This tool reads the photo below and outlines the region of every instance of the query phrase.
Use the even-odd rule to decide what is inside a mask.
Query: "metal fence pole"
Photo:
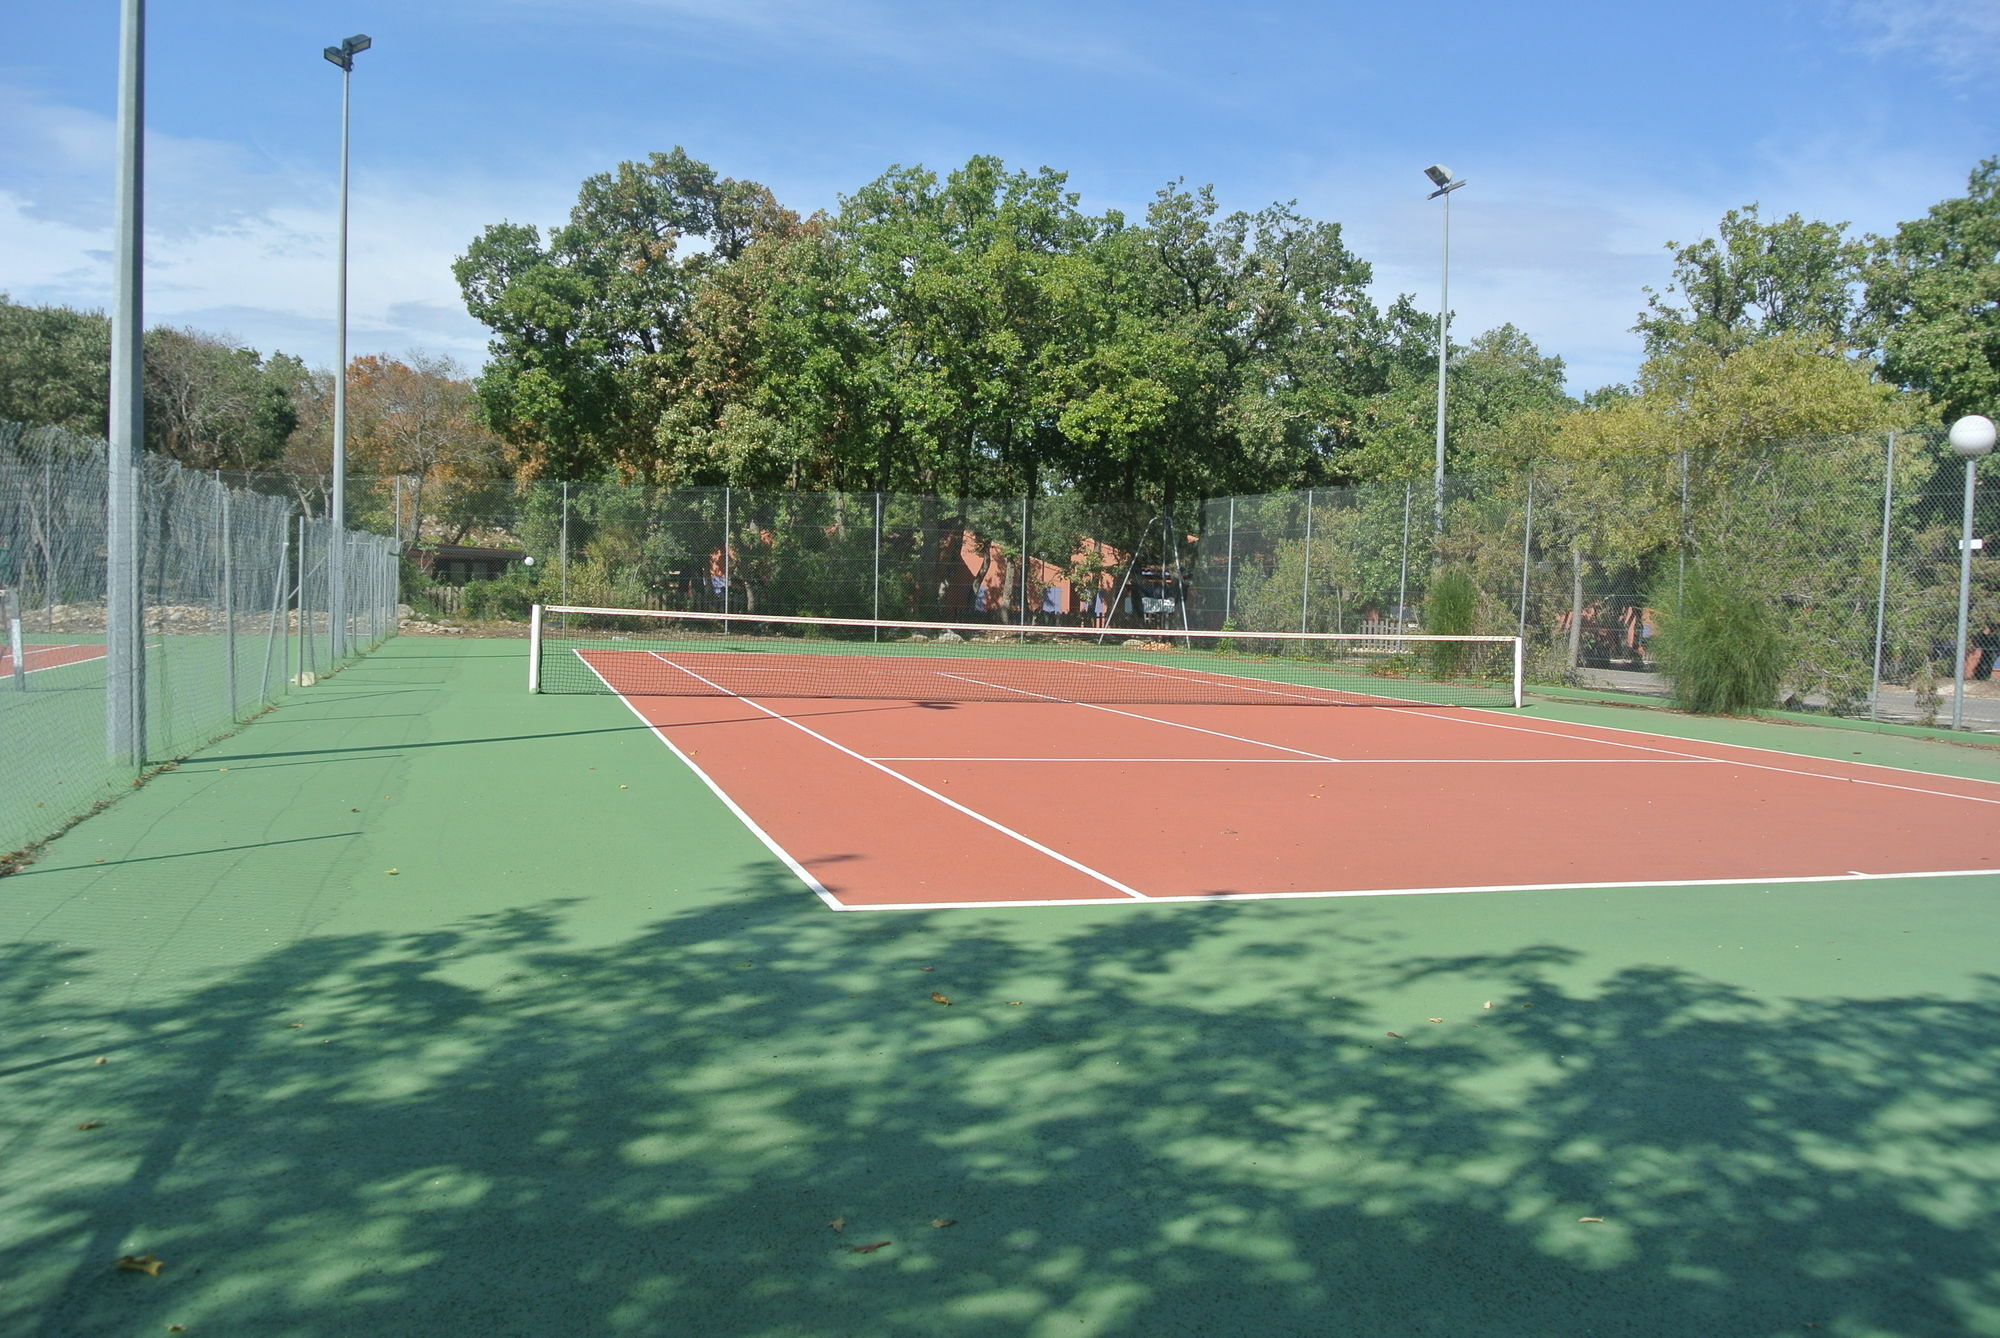
[[[723,614],[729,614],[731,605],[731,547],[732,543],[731,522],[731,492],[729,486],[724,487],[724,497],[722,551],[723,575]]]
[[[566,605],[570,602],[569,594],[570,508],[570,484],[565,480],[561,485],[559,544],[559,561],[561,602]]]
[[[1534,472],[1531,464],[1528,472],[1523,538],[1519,616],[1517,626],[1517,635],[1525,640],[1531,564],[1531,552],[1534,497]]]
[[[1887,576],[1889,560],[1896,433],[1891,431],[1887,434],[1880,546],[1878,564],[1878,598],[1873,653],[1870,704],[1870,718],[1880,719],[1880,699],[1885,630]]]
[[[303,679],[309,668],[310,656],[308,598],[307,591],[309,570],[308,527],[307,519],[302,515],[299,520],[298,528],[299,576],[297,602],[299,645],[298,662],[298,678]]]
[[[1028,584],[1030,500],[1024,495],[1021,504],[1019,597],[1018,624],[1025,627],[1028,621]]]
[[[1396,618],[1399,632],[1406,630],[1408,621],[1407,606],[1407,580],[1409,556],[1409,531],[1413,492],[1413,483],[1406,480],[1405,503],[1403,511],[1399,582]]]
[[[1308,489],[1307,493],[1301,585],[1301,616],[1299,629],[1302,634],[1307,630],[1309,607],[1309,587],[1312,552],[1313,512],[1314,490]]]
[[[1684,450],[1678,454],[1680,477],[1680,514],[1676,600],[1680,602],[1684,601],[1686,560],[1687,550],[1691,542],[1689,527],[1689,454]]]
[[[1225,626],[1231,622],[1233,614],[1234,529],[1235,498],[1231,497],[1228,501],[1227,539],[1225,563],[1225,599],[1224,620]]]
[[[883,498],[879,491],[874,494],[874,532],[872,588],[872,620],[879,624],[881,614],[881,574]],[[873,639],[880,640],[880,626],[872,629]]]
[[[221,488],[219,521],[221,533],[222,585],[229,709],[232,719],[238,714],[239,704],[235,606],[233,584],[233,535],[231,521],[231,501],[228,489]]]

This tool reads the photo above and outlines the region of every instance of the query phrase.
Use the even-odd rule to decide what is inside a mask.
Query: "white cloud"
[[[267,351],[284,350],[319,365],[333,363],[337,236],[336,183],[298,174],[237,145],[148,133],[144,305],[147,324],[193,325]],[[485,332],[465,314],[449,264],[486,225],[535,205],[530,221],[560,220],[573,197],[574,182],[545,186],[539,182],[373,170],[357,165],[351,197],[349,351],[401,353],[422,346],[476,366],[485,358]],[[111,303],[115,124],[107,116],[45,104],[0,88],[0,110],[13,114],[15,131],[0,154],[0,289],[17,301],[104,309]]]
[[[1936,68],[1951,83],[1962,85],[1987,82],[2000,52],[2000,5],[1990,0],[1849,0],[1845,7],[1849,21],[1865,33],[1864,48],[1875,55],[1909,55]]]

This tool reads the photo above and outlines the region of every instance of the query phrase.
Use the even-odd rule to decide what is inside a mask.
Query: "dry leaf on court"
[[[108,1057],[100,1056],[93,1061],[95,1065],[101,1066],[106,1064],[108,1061]]]
[[[1438,1017],[1432,1017],[1427,1020],[1432,1023],[1442,1023],[1445,1019]]]
[[[957,1225],[956,1219],[938,1218],[930,1221],[930,1226],[935,1229],[942,1229]]]
[[[79,1124],[76,1128],[80,1131],[84,1131],[93,1130],[101,1127],[101,1121],[94,1120],[90,1120]]]
[[[933,991],[930,996],[931,1000],[941,1005],[950,1006],[952,1002],[949,998],[941,993]]]
[[[150,1276],[158,1277],[163,1262],[153,1255],[148,1254],[139,1256],[129,1255],[121,1256],[116,1263],[117,1268],[124,1271],[143,1272]]]
[[[856,1254],[871,1254],[891,1244],[890,1240],[883,1240],[866,1245],[852,1248],[849,1252]]]
[[[1600,1217],[1588,1216],[1578,1218],[1579,1223],[1602,1223],[1606,1220]]]
[[[1490,1000],[1484,1002],[1482,1005],[1483,1008],[1489,1010],[1494,1006]]]
[[[837,1233],[844,1231],[846,1220],[844,1216],[837,1216],[828,1222],[828,1227]]]
[[[1393,1031],[1388,1031],[1384,1035],[1390,1038],[1402,1039],[1401,1038],[1400,1034]]]
[[[1007,1001],[1009,1006],[1021,1006],[1023,1001]]]

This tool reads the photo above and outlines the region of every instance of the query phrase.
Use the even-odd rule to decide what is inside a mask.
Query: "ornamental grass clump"
[[[1479,593],[1470,575],[1462,570],[1448,569],[1437,574],[1431,582],[1424,604],[1423,627],[1427,635],[1472,635],[1476,622]],[[1433,677],[1443,680],[1461,673],[1467,659],[1467,643],[1439,642],[1428,646]]]
[[[1650,601],[1660,616],[1659,631],[1651,646],[1661,674],[1670,682],[1677,706],[1702,714],[1743,714],[1775,704],[1786,659],[1783,633],[1773,608],[1737,573],[1698,564],[1688,569],[1684,584],[1677,593],[1670,584]]]

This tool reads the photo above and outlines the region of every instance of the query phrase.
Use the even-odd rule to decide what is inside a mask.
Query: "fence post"
[[[731,551],[732,541],[731,518],[731,488],[726,485],[724,491],[723,532],[722,554],[724,587],[722,612],[726,615],[730,612],[731,602]]]
[[[1225,564],[1225,597],[1224,626],[1229,625],[1233,617],[1234,522],[1235,500],[1232,496],[1228,501],[1227,542]]]
[[[1019,596],[1018,623],[1025,628],[1028,621],[1028,584],[1030,501],[1024,493],[1021,505]]]
[[[561,485],[559,545],[559,559],[561,602],[566,605],[570,603],[569,588],[569,570],[570,484],[566,479]]]
[[[1413,491],[1413,483],[1406,480],[1405,503],[1403,511],[1398,599],[1396,612],[1397,630],[1399,634],[1407,630],[1407,580],[1409,549],[1409,530]]]
[[[872,592],[872,620],[879,625],[872,629],[872,639],[880,640],[880,614],[883,499],[881,491],[874,493],[874,526]]]
[[[1689,531],[1689,454],[1684,449],[1678,456],[1680,475],[1680,515],[1676,598],[1677,604],[1684,601],[1686,556],[1691,539]]]
[[[221,488],[220,513],[223,601],[224,608],[228,698],[231,718],[237,717],[239,700],[237,672],[236,623],[233,584],[233,535],[231,523],[230,494],[228,488]]]
[[[1871,684],[1870,709],[1871,719],[1880,719],[1880,697],[1885,635],[1886,592],[1889,558],[1896,434],[1893,430],[1887,433],[1881,533],[1878,567],[1878,595]]]
[[[308,554],[308,523],[306,517],[301,515],[298,525],[299,579],[298,583],[297,606],[299,634],[298,678],[302,680],[308,671],[312,648],[309,638],[308,596],[307,592],[309,571]]]
[[[1516,635],[1524,640],[1528,604],[1534,496],[1534,472],[1532,462],[1528,471],[1524,526],[1522,567],[1519,614]]]
[[[1307,629],[1309,606],[1309,587],[1312,552],[1313,510],[1314,490],[1309,488],[1307,494],[1301,586],[1301,609],[1300,632],[1304,633]]]

